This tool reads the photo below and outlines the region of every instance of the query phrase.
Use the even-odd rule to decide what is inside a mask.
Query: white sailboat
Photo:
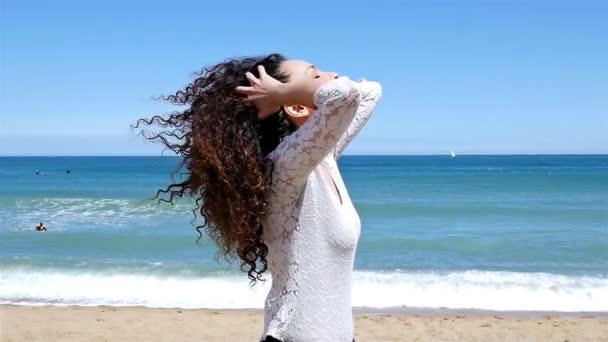
[[[453,159],[456,155],[454,151],[451,151],[450,154],[450,155]]]

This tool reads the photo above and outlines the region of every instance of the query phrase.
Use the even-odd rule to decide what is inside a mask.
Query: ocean
[[[528,156],[344,156],[339,162],[342,174],[362,221],[362,232],[357,251],[353,279],[353,306],[358,307],[387,308],[397,307],[535,311],[583,311],[608,312],[608,155],[542,155]],[[0,162],[0,303],[31,305],[99,305],[198,308],[261,308],[271,280],[251,288],[246,275],[238,270],[238,262],[216,262],[214,246],[205,238],[197,245],[190,200],[171,206],[150,200],[157,189],[168,184],[179,159],[171,157],[1,157]],[[49,231],[34,232],[34,225],[43,220]]]

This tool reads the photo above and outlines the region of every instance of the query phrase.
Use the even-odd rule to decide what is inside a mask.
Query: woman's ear
[[[306,122],[313,112],[313,110],[305,106],[299,105],[285,105],[283,108],[284,112],[291,123],[297,127],[299,127]]]

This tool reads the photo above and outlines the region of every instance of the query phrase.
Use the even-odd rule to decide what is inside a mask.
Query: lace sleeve
[[[368,121],[377,104],[380,99],[382,92],[382,86],[377,82],[372,82],[364,80],[353,83],[358,87],[360,95],[360,103],[353,120],[342,137],[340,138],[335,147],[334,152],[334,158],[338,159],[342,154],[346,148]]]
[[[269,157],[274,161],[273,184],[285,184],[291,187],[298,187],[304,184],[312,171],[322,159],[330,153],[353,119],[360,102],[359,90],[353,81],[343,77],[328,82],[317,90],[314,95],[314,102],[318,109],[299,129],[284,139]]]

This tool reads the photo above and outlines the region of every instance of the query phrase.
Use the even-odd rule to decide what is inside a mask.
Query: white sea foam
[[[190,221],[193,217],[191,212],[193,205],[186,202],[181,202],[175,205],[163,204],[159,205],[153,200],[143,200],[139,201],[122,199],[95,199],[73,198],[46,198],[48,199],[25,200],[17,200],[11,205],[4,204],[4,208],[0,212],[0,221],[6,230],[21,231],[31,230],[34,223],[42,220],[54,231],[61,231],[68,227],[89,227],[92,221],[96,229],[109,227],[116,228],[131,226],[135,223],[144,224],[171,215]]]
[[[470,308],[491,310],[570,311],[585,311],[608,312],[608,276],[568,276],[543,273],[527,273],[475,271],[442,273],[425,272],[415,273],[394,272],[386,273],[356,271],[353,277],[352,305],[356,307],[368,307],[383,308],[400,306],[430,308]],[[99,305],[198,308],[261,308],[270,285],[270,281],[250,289],[245,275],[231,275],[201,278],[147,276],[127,274],[108,275],[99,273],[67,272],[36,272],[12,269],[0,272],[0,303],[36,305],[50,304],[59,305]]]

